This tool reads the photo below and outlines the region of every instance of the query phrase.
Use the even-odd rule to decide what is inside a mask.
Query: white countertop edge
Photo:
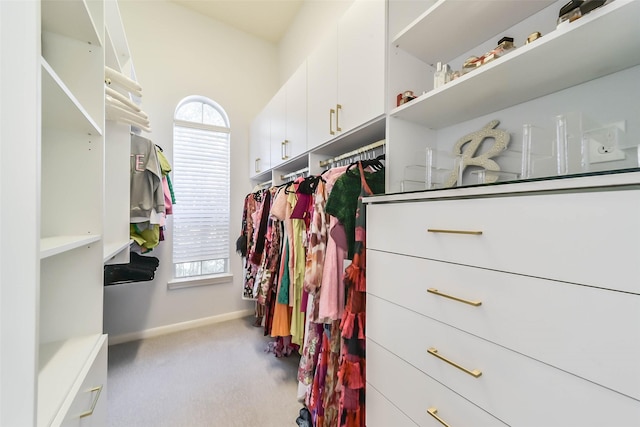
[[[462,198],[540,192],[594,189],[609,187],[640,185],[640,170],[631,172],[602,174],[551,179],[474,186],[458,187],[449,189],[427,190],[418,192],[386,194],[364,197],[363,202],[369,204],[408,201],[415,201],[433,199]]]

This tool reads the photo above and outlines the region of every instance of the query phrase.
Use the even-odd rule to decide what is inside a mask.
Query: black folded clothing
[[[159,260],[154,257],[149,257],[140,255],[134,252],[130,252],[130,263],[126,264],[121,264],[105,265],[104,270],[104,285],[107,286],[134,282],[149,281],[154,279],[156,269],[159,265]]]

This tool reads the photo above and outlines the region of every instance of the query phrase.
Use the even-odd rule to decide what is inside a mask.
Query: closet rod
[[[254,187],[254,191],[256,191],[255,189],[258,188],[262,189],[267,188],[272,186],[272,180],[269,180],[264,182],[256,184],[256,186]]]
[[[381,140],[371,144],[343,154],[333,158],[319,162],[321,168],[330,165],[335,162],[352,156],[366,152],[385,145],[386,140]]]
[[[303,174],[309,172],[309,167],[305,167],[297,171],[282,175],[280,177],[281,180],[285,180],[289,178],[295,177]]]

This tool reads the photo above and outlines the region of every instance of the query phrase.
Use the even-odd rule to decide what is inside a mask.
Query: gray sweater
[[[130,223],[137,223],[149,221],[153,208],[159,214],[165,212],[164,197],[162,182],[162,174],[158,159],[155,145],[149,140],[137,135],[131,135],[131,170],[130,193]]]

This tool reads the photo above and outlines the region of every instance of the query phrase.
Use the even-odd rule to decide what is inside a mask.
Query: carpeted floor
[[[252,326],[253,318],[248,317],[153,338],[109,346],[108,393],[108,427],[277,427],[297,426],[295,421],[302,406],[296,399],[297,389],[296,375],[299,359],[298,354],[285,358],[278,358],[264,350],[271,339],[263,336],[263,329]]]

